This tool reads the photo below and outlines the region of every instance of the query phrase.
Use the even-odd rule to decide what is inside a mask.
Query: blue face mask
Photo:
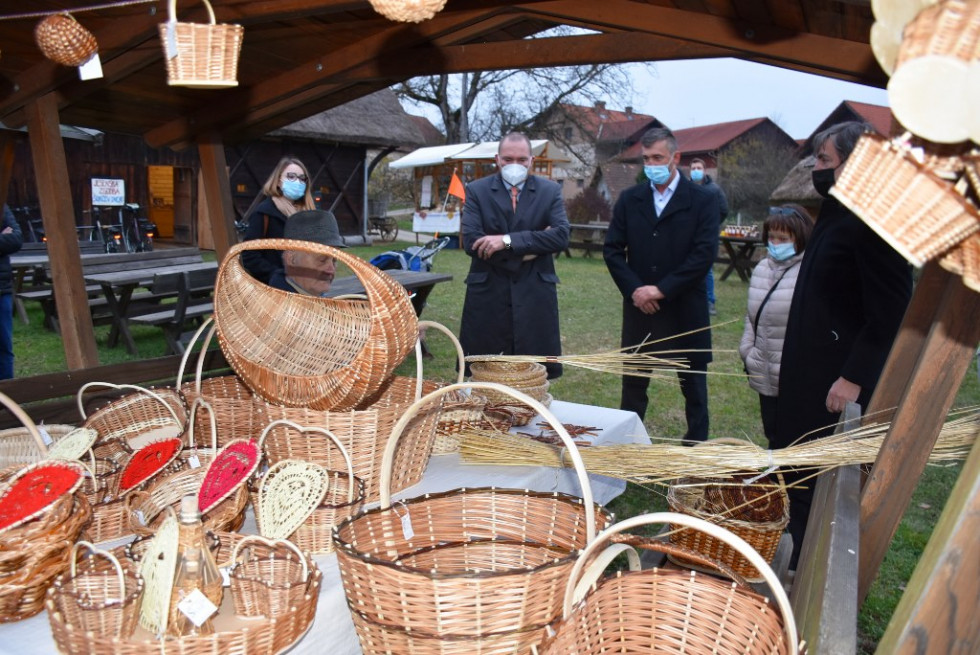
[[[657,185],[665,184],[670,179],[671,173],[669,165],[644,165],[644,172],[648,179]]]
[[[692,181],[699,182],[704,179],[704,171],[700,169],[692,169],[690,173],[690,177]]]
[[[286,179],[281,181],[280,187],[284,196],[292,201],[296,201],[300,199],[305,195],[306,189],[306,183],[299,180],[292,180]]]
[[[770,256],[777,261],[784,261],[792,257],[796,254],[794,242],[774,244],[771,240],[768,244],[768,251]]]

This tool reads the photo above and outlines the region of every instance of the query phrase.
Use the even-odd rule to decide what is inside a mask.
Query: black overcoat
[[[467,286],[460,331],[460,340],[466,354],[519,354],[548,356],[561,354],[557,291],[559,280],[555,270],[553,255],[565,249],[568,243],[569,229],[559,186],[551,180],[529,175],[521,192],[516,213],[512,210],[511,194],[498,173],[472,182],[466,186],[466,199],[461,220],[463,248],[471,258],[471,267],[465,281]],[[510,234],[512,241],[512,249],[499,251],[485,261],[473,252],[473,243],[482,236]],[[560,373],[560,367],[551,365],[548,373],[553,376]]]
[[[719,240],[719,216],[718,199],[714,194],[681,176],[678,185],[660,216],[655,216],[653,191],[649,183],[644,182],[622,192],[615,206],[603,251],[606,264],[623,297],[622,346],[632,346],[643,341],[667,339],[649,349],[656,351],[678,349],[699,351],[675,355],[696,362],[711,362],[711,334],[707,329],[684,336],[670,337],[709,326],[709,319],[705,277],[716,258]],[[633,306],[632,294],[639,286],[656,285],[665,296],[660,302],[660,310],[650,316]]]
[[[776,437],[771,447],[786,447],[813,430],[826,427],[828,433],[840,417],[826,410],[826,397],[832,385],[840,376],[862,387],[858,402],[866,409],[910,299],[912,290],[911,271],[906,261],[862,221],[832,197],[824,201],[804,254],[791,305],[781,363]]]

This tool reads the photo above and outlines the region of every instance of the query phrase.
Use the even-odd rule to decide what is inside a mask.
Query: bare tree
[[[740,211],[754,218],[765,217],[770,202],[769,197],[797,161],[796,151],[794,147],[778,148],[761,139],[754,137],[740,142],[727,149],[720,154],[718,162],[719,177],[717,181],[724,191],[729,202],[730,210],[734,213]]]

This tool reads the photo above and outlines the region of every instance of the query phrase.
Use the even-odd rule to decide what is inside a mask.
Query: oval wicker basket
[[[42,53],[49,59],[63,65],[72,67],[81,66],[98,52],[98,45],[93,34],[78,23],[71,15],[67,13],[49,15],[38,23],[35,29],[35,39]]]
[[[84,422],[83,427],[95,429],[100,436],[94,447],[97,456],[109,456],[119,461],[126,458],[141,447],[155,440],[183,435],[187,425],[188,412],[183,400],[176,390],[168,388],[149,389],[134,385],[120,385],[104,382],[90,382],[80,388],[77,395],[78,410]],[[101,387],[132,392],[110,402],[88,416],[83,403],[85,392],[94,387]],[[100,447],[112,445],[116,440],[121,440],[127,448],[112,447],[109,452],[100,451]]]
[[[247,241],[232,248],[218,271],[214,295],[214,314],[220,346],[232,367],[253,391],[270,402],[290,407],[307,407],[318,410],[342,410],[356,407],[370,398],[405,358],[418,339],[418,320],[405,289],[396,280],[363,260],[343,251],[314,243],[276,239]],[[250,276],[242,264],[241,253],[256,250],[291,250],[330,256],[351,269],[363,286],[368,300],[319,298],[275,289]]]

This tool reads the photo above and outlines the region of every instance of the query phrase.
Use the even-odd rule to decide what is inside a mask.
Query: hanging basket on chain
[[[93,34],[83,27],[68,13],[49,15],[38,23],[35,29],[35,39],[42,53],[49,59],[65,66],[78,67],[90,59],[98,52],[98,45]]]
[[[419,22],[433,18],[445,6],[446,0],[370,0],[372,7],[379,13],[392,21],[407,22]]]

